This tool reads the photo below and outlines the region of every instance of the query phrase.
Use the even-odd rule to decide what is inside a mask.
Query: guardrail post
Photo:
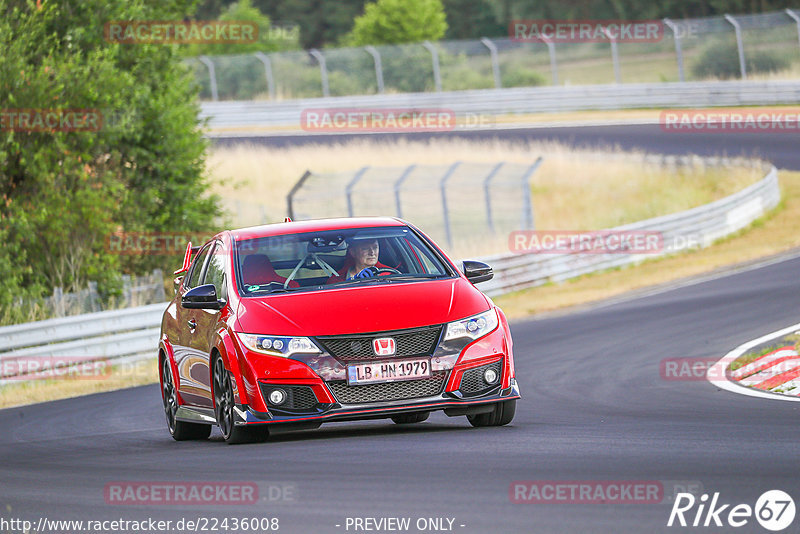
[[[800,42],[800,16],[799,16],[791,9],[787,8],[785,11],[788,15],[790,17],[796,22],[798,30],[798,38]]]
[[[531,189],[530,179],[542,163],[544,158],[540,156],[526,171],[522,177],[521,181],[523,198],[523,208],[522,219],[523,229],[535,229],[535,218],[534,216],[530,189]]]
[[[352,190],[357,184],[369,168],[369,166],[365,166],[356,173],[351,181],[347,184],[346,189],[346,193],[348,213],[348,217],[354,217],[354,212],[351,194],[352,194]]]
[[[413,164],[407,167],[393,186],[394,190],[397,215],[398,218],[402,218],[402,210],[400,193],[402,185],[407,178],[417,165]]]
[[[681,37],[679,33],[676,24],[668,18],[663,19],[664,24],[668,26],[673,33],[679,74],[679,78],[680,82],[685,82],[685,76],[683,55],[682,50]]]
[[[442,85],[440,71],[439,59],[438,52],[435,47],[431,42],[426,40],[421,44],[431,53],[432,59],[433,73],[436,91],[441,93],[442,89]]]
[[[321,52],[317,49],[309,49],[309,54],[313,56],[318,62],[320,67],[321,83],[323,95],[325,98],[330,96],[328,76],[325,59]]]
[[[306,170],[305,172],[298,181],[292,188],[287,196],[287,203],[288,215],[291,219],[295,220],[295,215],[293,207],[293,203],[294,195],[301,189],[305,182],[312,174],[310,170]]]
[[[609,32],[607,28],[604,28],[604,33],[608,38],[610,42],[615,80],[617,84],[621,84],[621,78],[619,60],[618,47],[616,37]]]
[[[483,182],[485,201],[487,216],[487,220],[490,231],[494,234],[495,230],[492,213],[490,189],[491,181],[495,176],[504,164],[504,162],[501,162],[495,166],[486,177]]]
[[[737,43],[741,77],[742,80],[747,80],[747,75],[746,65],[741,28],[740,24],[729,14],[725,14],[724,16],[727,21],[734,27]]]
[[[548,38],[542,35],[541,40],[547,45],[551,68],[552,82],[553,87],[559,85],[557,59],[556,55],[555,44]]]
[[[499,68],[499,64],[497,47],[489,38],[483,37],[480,42],[485,45],[489,49],[492,65],[495,88],[502,88],[502,83]]]
[[[461,162],[456,162],[449,168],[440,180],[440,187],[443,211],[443,217],[446,236],[447,241],[450,248],[453,246],[452,235],[450,224],[450,220],[446,192],[446,184]]]
[[[377,89],[379,94],[384,94],[384,81],[382,67],[382,63],[380,54],[377,49],[373,46],[366,46],[365,49],[373,58],[376,76]]]
[[[265,71],[265,75],[268,88],[269,95],[271,100],[276,100],[276,93],[272,68],[271,61],[269,57],[265,54],[261,52],[257,52],[253,55],[257,58],[263,63]]]
[[[198,57],[198,60],[202,62],[207,68],[209,72],[210,84],[210,88],[211,92],[212,100],[218,101],[218,89],[217,84],[214,64],[207,56],[203,55]]]

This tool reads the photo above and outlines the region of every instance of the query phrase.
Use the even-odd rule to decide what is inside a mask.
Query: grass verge
[[[16,382],[12,381],[0,387],[0,409],[11,407],[108,391],[149,384],[158,382],[158,365],[155,357],[151,359],[142,360],[123,365],[117,365],[113,366],[107,376],[79,378],[71,377],[64,377]]]
[[[558,284],[550,284],[505,295],[494,299],[510,318],[519,318],[611,298],[630,291],[675,281],[679,279],[711,272],[719,268],[737,264],[776,254],[800,247],[800,234],[796,231],[800,226],[800,172],[779,171],[782,193],[782,201],[779,207],[746,229],[719,241],[708,248],[690,251],[677,255],[649,260],[637,265],[584,276]]]

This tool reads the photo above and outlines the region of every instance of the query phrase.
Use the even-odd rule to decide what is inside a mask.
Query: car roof
[[[271,224],[245,228],[230,231],[231,236],[235,241],[271,236],[331,230],[387,226],[394,227],[408,225],[404,221],[391,217],[356,217],[352,218],[342,218],[320,219],[297,221]]]

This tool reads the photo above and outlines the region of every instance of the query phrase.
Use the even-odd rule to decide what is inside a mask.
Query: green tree
[[[295,50],[300,48],[299,41],[299,31],[294,31],[289,27],[279,28],[273,27],[269,17],[253,6],[251,0],[240,0],[231,4],[219,15],[218,20],[223,21],[243,21],[250,22],[256,25],[258,29],[258,36],[256,42],[238,43],[213,43],[193,44],[182,49],[183,55],[192,56],[203,55],[244,54],[256,52],[266,53],[287,50]]]
[[[41,294],[59,285],[67,291],[84,287],[88,280],[97,280],[102,291],[113,295],[120,275],[175,264],[176,258],[122,257],[109,251],[106,244],[111,231],[169,232],[206,231],[214,227],[218,211],[215,199],[209,196],[203,175],[205,146],[199,122],[194,83],[177,52],[177,45],[122,45],[104,40],[103,24],[114,21],[181,20],[190,11],[189,0],[168,0],[155,4],[139,0],[109,3],[103,0],[85,0],[74,3],[22,0],[0,0],[0,108],[4,113],[5,127],[0,129],[0,225],[5,251],[0,257],[0,280],[13,281],[18,295],[26,291]],[[37,131],[9,124],[13,110],[90,110],[83,115],[98,117],[97,128],[65,131],[59,127]]]
[[[445,34],[448,27],[444,10],[441,0],[377,0],[377,2],[366,4],[364,14],[356,19],[353,29],[345,40],[353,46],[412,43],[427,40],[440,40]]]

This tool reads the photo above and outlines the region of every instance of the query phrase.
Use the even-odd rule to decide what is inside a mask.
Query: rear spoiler
[[[200,250],[200,246],[192,246],[191,242],[189,242],[186,249],[185,253],[182,267],[172,273],[175,275],[181,274],[187,272],[191,264],[191,258]]]

